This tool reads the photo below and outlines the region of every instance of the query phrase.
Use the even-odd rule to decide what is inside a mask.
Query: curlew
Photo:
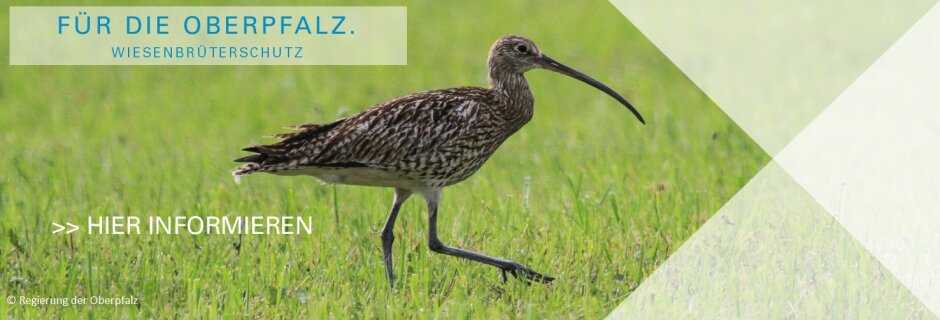
[[[419,194],[425,199],[429,216],[428,247],[434,252],[472,260],[499,268],[504,280],[506,272],[525,281],[551,282],[553,278],[514,261],[445,245],[437,236],[438,209],[442,189],[460,182],[474,174],[505,140],[529,121],[533,115],[534,97],[523,74],[529,70],[541,68],[567,75],[600,90],[614,98],[630,110],[641,123],[645,123],[641,115],[627,100],[605,85],[544,55],[532,41],[521,36],[509,35],[497,40],[490,49],[488,60],[488,88],[464,87],[421,92],[380,103],[352,116],[324,124],[305,124],[292,127],[296,132],[275,135],[280,141],[272,144],[256,145],[242,150],[256,153],[234,161],[247,163],[233,171],[234,176],[263,172],[279,175],[311,175],[327,183],[394,188],[394,196],[390,212],[381,234],[383,259],[389,284],[394,287],[392,260],[393,229],[401,206],[413,194]]]

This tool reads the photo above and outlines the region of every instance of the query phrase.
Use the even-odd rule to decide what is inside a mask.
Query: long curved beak
[[[538,60],[539,63],[543,68],[560,73],[581,81],[609,95],[618,101],[631,111],[641,123],[645,124],[645,121],[641,115],[626,99],[605,85],[585,74],[562,64],[555,60],[543,54]]]

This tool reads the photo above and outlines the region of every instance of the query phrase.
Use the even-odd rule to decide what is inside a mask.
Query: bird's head
[[[516,35],[508,35],[502,37],[495,42],[491,48],[489,55],[489,64],[491,68],[496,67],[504,69],[503,71],[511,72],[520,74],[535,68],[539,68],[538,58],[542,55],[538,47],[530,40],[524,37]]]
[[[645,121],[638,111],[623,97],[605,85],[585,74],[566,66],[542,53],[533,41],[519,35],[508,35],[500,38],[491,47],[488,59],[491,77],[498,77],[504,74],[522,74],[530,70],[539,68],[554,71],[572,77],[608,94],[629,109],[637,118],[640,122],[645,124]]]

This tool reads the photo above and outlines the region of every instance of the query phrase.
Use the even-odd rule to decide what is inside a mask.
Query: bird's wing
[[[489,91],[481,88],[466,87],[424,92],[398,98],[375,106],[353,116],[327,124],[310,126],[300,131],[283,136],[284,140],[270,145],[260,145],[244,149],[260,154],[239,159],[244,161],[260,163],[263,171],[290,170],[309,166],[324,167],[347,167],[364,166],[390,168],[408,166],[417,161],[427,161],[438,158],[445,149],[456,141],[467,138],[469,129],[485,125],[483,109],[495,104],[494,98]]]

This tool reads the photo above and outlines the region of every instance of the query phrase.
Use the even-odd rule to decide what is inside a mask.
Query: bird
[[[556,279],[515,261],[446,245],[439,239],[437,231],[438,211],[443,188],[462,182],[478,171],[503,142],[531,120],[534,109],[534,96],[523,73],[536,69],[546,69],[577,79],[607,94],[623,105],[644,125],[644,118],[624,97],[600,82],[545,55],[533,41],[522,36],[510,34],[499,38],[490,48],[487,60],[488,84],[487,88],[470,86],[419,92],[379,103],[351,116],[323,124],[303,124],[289,127],[293,132],[273,135],[279,142],[255,145],[242,149],[253,154],[234,160],[243,164],[231,173],[236,177],[260,172],[283,176],[312,176],[328,184],[392,188],[394,192],[391,208],[380,235],[384,265],[389,286],[394,287],[395,281],[392,264],[393,231],[400,208],[412,195],[420,195],[426,202],[429,223],[427,246],[433,252],[466,259],[499,268],[504,282],[507,273],[526,282],[549,283]]]

